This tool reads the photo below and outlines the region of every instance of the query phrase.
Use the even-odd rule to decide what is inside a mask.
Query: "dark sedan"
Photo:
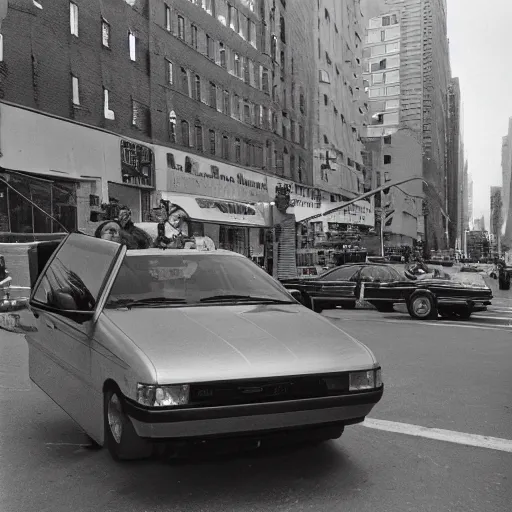
[[[469,284],[450,279],[446,275],[441,278],[427,277],[411,281],[390,265],[370,263],[346,265],[331,269],[320,275],[308,278],[287,279],[281,281],[286,288],[300,292],[300,302],[317,312],[339,306],[348,309],[355,309],[357,300],[365,300],[374,306],[379,312],[392,312],[394,304],[406,304],[411,317],[424,320],[435,319],[440,315],[446,318],[469,318],[473,312],[485,311],[491,303],[492,295],[490,288],[485,285]]]

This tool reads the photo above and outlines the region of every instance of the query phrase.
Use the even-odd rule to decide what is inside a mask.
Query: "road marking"
[[[466,433],[441,429],[424,427],[416,425],[375,419],[370,418],[366,418],[362,425],[369,428],[408,435],[459,444],[495,450],[512,453],[512,440]]]
[[[478,314],[477,314],[473,317],[476,319],[483,319],[490,320],[488,319],[495,320],[502,320],[511,322],[512,321],[512,317],[507,317],[489,316],[485,316]]]

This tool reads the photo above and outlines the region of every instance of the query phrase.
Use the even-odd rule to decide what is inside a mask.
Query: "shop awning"
[[[162,200],[167,200],[179,207],[188,215],[191,220],[210,223],[262,227],[266,226],[265,218],[261,212],[256,207],[246,203],[195,195],[161,192]]]

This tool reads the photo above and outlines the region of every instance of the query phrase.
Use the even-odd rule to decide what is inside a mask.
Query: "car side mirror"
[[[73,298],[71,294],[61,290],[56,290],[52,292],[52,306],[60,310],[67,311],[77,311],[78,309],[75,299]]]
[[[302,293],[298,290],[294,289],[289,289],[288,291],[292,296],[295,299],[300,302],[302,297]]]

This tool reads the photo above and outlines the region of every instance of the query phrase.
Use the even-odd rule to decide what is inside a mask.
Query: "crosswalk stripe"
[[[370,418],[366,418],[362,425],[369,428],[408,435],[453,443],[458,444],[495,450],[512,453],[512,440],[453,431],[441,429],[424,427],[416,425],[376,419]]]

